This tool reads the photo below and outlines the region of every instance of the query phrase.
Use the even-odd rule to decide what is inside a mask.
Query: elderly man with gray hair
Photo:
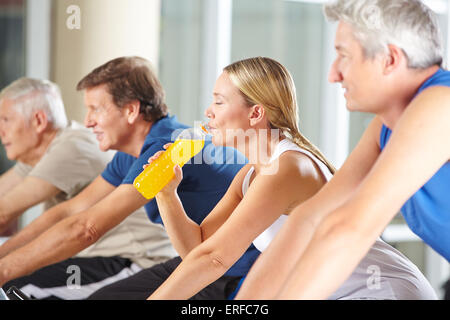
[[[20,78],[2,90],[0,94],[0,137],[8,158],[16,161],[16,165],[0,177],[0,232],[29,208],[40,203],[44,203],[44,210],[75,195],[101,172],[111,158],[111,154],[100,152],[95,136],[79,124],[74,122],[69,123],[58,86],[50,81],[27,78]]]

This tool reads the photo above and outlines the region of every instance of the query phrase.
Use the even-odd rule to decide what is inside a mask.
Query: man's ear
[[[46,113],[42,110],[38,110],[34,112],[31,119],[31,123],[32,125],[35,129],[37,133],[41,133],[41,132],[45,131],[49,124],[48,119]]]
[[[136,100],[134,100],[132,101],[127,103],[124,107],[125,113],[127,117],[127,120],[129,124],[133,124],[137,119],[139,117],[140,111],[140,101]]]
[[[251,127],[252,126],[254,126],[264,120],[265,116],[265,108],[260,105],[255,105],[250,108],[249,118]]]
[[[390,44],[388,46],[388,53],[384,55],[383,62],[384,72],[385,74],[389,74],[398,68],[402,63],[406,63],[407,65],[407,58],[405,54],[402,49],[397,46]]]

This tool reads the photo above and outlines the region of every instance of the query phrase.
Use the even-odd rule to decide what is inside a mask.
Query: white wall
[[[81,94],[75,90],[78,81],[93,69],[110,60],[119,56],[138,55],[150,60],[156,71],[159,60],[159,48],[160,0],[134,0],[130,1],[118,0],[54,0],[52,16],[53,44],[52,42],[51,79],[61,86],[62,92],[69,118],[82,121],[85,113]],[[67,8],[74,5],[78,6],[80,14],[80,29],[69,29],[66,22],[73,17],[73,13],[67,13]],[[69,20],[69,25],[74,25],[73,20]]]

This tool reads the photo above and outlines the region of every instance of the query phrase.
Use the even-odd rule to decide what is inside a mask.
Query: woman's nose
[[[205,113],[204,113],[207,118],[211,119],[213,116],[211,109],[211,106],[209,106],[205,111]]]

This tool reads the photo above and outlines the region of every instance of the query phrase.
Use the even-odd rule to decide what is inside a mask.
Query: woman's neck
[[[245,136],[244,143],[241,142],[238,146],[238,150],[246,156],[249,161],[249,164],[251,164],[255,167],[255,171],[259,171],[260,167],[268,165],[278,143],[285,138],[278,129],[261,129],[253,131],[253,134],[249,134]]]

